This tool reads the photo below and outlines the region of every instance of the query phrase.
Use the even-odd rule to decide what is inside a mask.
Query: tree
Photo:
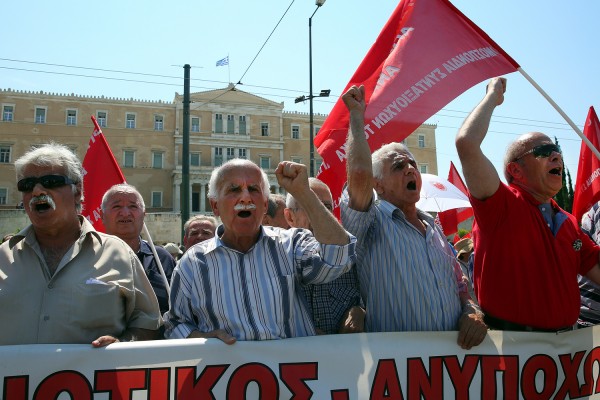
[[[564,210],[570,213],[572,209],[574,194],[570,172],[565,166],[564,168],[562,178],[562,187],[560,191],[554,196],[554,198],[558,205]],[[555,144],[559,145],[557,138],[555,136]],[[564,165],[564,159],[563,161],[563,167]]]

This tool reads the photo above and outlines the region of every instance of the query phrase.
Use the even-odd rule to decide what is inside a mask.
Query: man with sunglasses
[[[157,301],[139,260],[126,243],[116,237],[96,232],[90,223],[80,215],[83,196],[83,172],[80,161],[66,146],[52,143],[31,150],[15,161],[18,190],[22,192],[23,203],[31,224],[0,247],[0,320],[5,321],[0,333],[0,345],[48,343],[90,343],[96,348],[120,341],[156,339],[161,320]]]
[[[324,284],[306,284],[301,286],[305,296],[318,334],[349,333],[358,333],[364,331],[364,310],[361,306],[361,299],[355,267],[334,280]],[[313,231],[309,216],[292,194],[288,193],[286,200],[286,207],[283,211],[286,220],[290,227],[307,229]],[[310,177],[309,186],[329,212],[333,212],[333,201],[331,191],[325,183],[316,178]]]
[[[504,160],[504,174],[507,184],[502,183],[497,172],[480,147],[486,135],[494,108],[503,103],[506,86],[506,78],[494,78],[489,82],[485,97],[466,119],[456,138],[456,144],[475,215],[473,237],[475,245],[474,258],[474,283],[476,295],[485,314],[485,321],[492,329],[526,331],[559,331],[571,329],[577,320],[580,303],[577,274],[586,275],[595,282],[600,282],[599,248],[583,233],[574,217],[560,208],[552,198],[562,188],[563,160],[561,150],[547,135],[537,132],[523,134],[507,148]],[[519,247],[518,256],[507,251],[505,239],[509,236]]]

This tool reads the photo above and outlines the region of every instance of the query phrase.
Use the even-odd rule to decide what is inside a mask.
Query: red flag
[[[450,235],[458,231],[458,224],[473,216],[474,214],[472,208],[460,208],[458,209],[453,209],[438,213],[439,218],[445,234]],[[451,161],[448,177],[448,181],[453,184],[462,192],[467,196],[469,196],[468,190],[454,164]]]
[[[580,154],[578,168],[572,212],[579,222],[583,216],[590,208],[594,204],[600,200],[600,166],[600,161],[592,152],[585,142],[581,143]],[[583,133],[596,148],[600,148],[600,123],[593,107],[590,107]]]
[[[346,87],[364,84],[367,107],[365,117],[365,132],[372,152],[386,143],[403,140],[431,116],[468,88],[488,78],[516,71],[519,65],[478,27],[467,18],[447,0],[401,0],[396,9]],[[346,174],[345,163],[346,157],[345,144],[349,121],[347,110],[340,97],[315,138],[315,144],[324,161],[317,176],[329,185],[337,205]]]
[[[124,183],[125,179],[101,130],[94,116],[91,117],[94,125],[94,130],[89,142],[89,145],[83,161],[83,172],[84,176],[83,183],[84,191],[83,214],[93,225],[96,230],[104,233],[105,231],[101,218],[101,209],[100,209],[102,197],[109,188],[116,184]]]

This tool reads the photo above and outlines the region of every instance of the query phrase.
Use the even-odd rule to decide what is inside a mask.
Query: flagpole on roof
[[[228,82],[231,83],[230,72],[230,66],[229,53],[228,53],[227,57],[228,75]]]
[[[521,68],[516,69],[539,91],[542,95],[558,112],[575,131],[580,137],[583,141],[590,149],[599,160],[600,158],[600,152],[596,148],[590,141],[567,115],[541,87]]]

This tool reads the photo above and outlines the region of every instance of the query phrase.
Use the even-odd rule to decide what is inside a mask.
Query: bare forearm
[[[347,140],[347,168],[348,190],[350,201],[350,207],[356,210],[366,210],[371,202],[373,186],[372,180],[373,178],[371,153],[370,148],[364,133],[364,117],[362,112],[356,111],[350,112],[350,129]]]
[[[307,214],[311,222],[313,233],[317,241],[322,244],[345,245],[349,243],[349,238],[347,233],[334,216],[322,203],[314,193],[311,191],[304,194],[296,199],[300,204]]]

